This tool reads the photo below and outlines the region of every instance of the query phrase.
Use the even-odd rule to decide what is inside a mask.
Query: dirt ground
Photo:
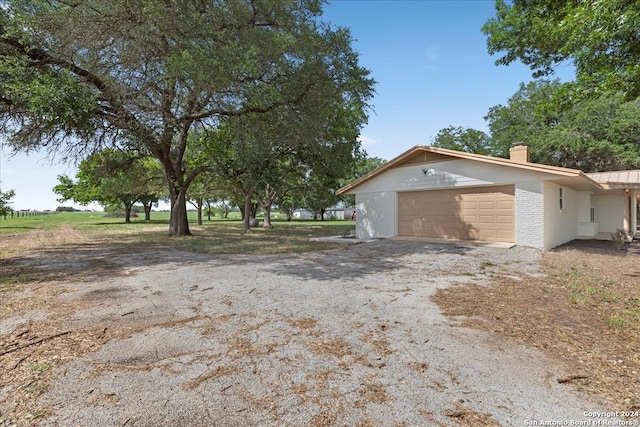
[[[617,253],[605,245],[573,244],[545,254],[543,259],[533,250],[499,250],[402,242],[380,242],[322,253],[254,257],[198,255],[162,248],[114,249],[84,239],[72,231],[40,231],[2,242],[12,249],[0,259],[0,370],[0,426],[52,425],[176,426],[245,425],[373,426],[448,425],[478,426],[525,425],[526,419],[582,420],[585,411],[638,410],[638,279],[640,275],[635,246]],[[449,319],[431,301],[436,301]]]
[[[615,249],[610,241],[575,240],[545,253],[542,264],[545,275],[539,278],[521,277],[517,279],[496,275],[489,286],[462,285],[440,290],[433,298],[448,316],[456,316],[461,325],[477,328],[510,338],[524,344],[534,346],[575,368],[575,375],[565,378],[581,390],[606,397],[613,408],[619,411],[640,412],[640,243],[635,242],[620,250]]]

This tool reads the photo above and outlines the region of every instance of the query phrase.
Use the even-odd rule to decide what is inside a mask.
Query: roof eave
[[[567,177],[580,177],[594,184],[597,188],[601,188],[600,184],[588,177],[582,171],[578,170],[534,163],[524,163],[502,158],[495,157],[434,147],[421,145],[417,145],[389,161],[383,165],[340,189],[335,193],[339,195],[347,194],[356,187],[400,163],[404,160],[410,157],[418,151],[425,151],[449,156],[462,159],[472,160],[535,171],[540,172],[545,172]]]

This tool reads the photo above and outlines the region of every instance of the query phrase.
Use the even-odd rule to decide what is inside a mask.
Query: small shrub
[[[617,229],[616,232],[612,233],[611,235],[612,241],[614,248],[621,251],[625,243],[631,240],[629,235],[627,231],[623,229]]]

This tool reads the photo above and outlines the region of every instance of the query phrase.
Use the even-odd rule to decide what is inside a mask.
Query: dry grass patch
[[[285,320],[291,327],[297,328],[302,330],[314,328],[317,324],[317,320],[313,318],[307,317],[308,318],[295,319],[291,318]]]
[[[187,390],[192,390],[197,388],[203,383],[209,380],[217,378],[224,376],[231,376],[241,371],[239,367],[235,365],[221,365],[212,370],[207,371],[196,378],[183,384],[183,388]]]
[[[311,348],[313,352],[319,355],[334,356],[340,359],[347,355],[352,354],[351,346],[348,341],[341,338],[336,338],[334,339],[327,339],[320,342],[315,342],[311,344]]]
[[[501,427],[501,424],[494,419],[491,414],[478,412],[474,410],[467,408],[457,402],[454,409],[445,410],[444,415],[448,417],[453,421],[460,425],[468,427]]]
[[[496,277],[490,286],[464,285],[438,291],[434,299],[448,316],[460,316],[460,324],[486,330],[512,338],[521,343],[538,347],[566,363],[569,375],[555,380],[572,384],[578,388],[604,397],[620,410],[640,410],[640,268],[637,242],[622,251],[615,250],[610,242],[576,241],[544,254],[543,267],[546,276],[542,278],[524,276],[519,280]]]
[[[381,404],[388,403],[389,397],[386,391],[386,387],[380,384],[372,382],[362,383],[358,391],[358,395],[363,399],[370,403]]]

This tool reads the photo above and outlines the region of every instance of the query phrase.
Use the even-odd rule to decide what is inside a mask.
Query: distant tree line
[[[352,196],[336,196],[335,190],[385,163],[384,159],[368,157],[365,152],[360,152],[354,160],[348,152],[344,157],[327,155],[316,159],[324,168],[315,168],[284,152],[258,155],[252,160],[234,152],[235,147],[226,147],[220,150],[227,154],[227,158],[212,157],[211,167],[215,172],[208,171],[201,174],[190,185],[187,200],[197,212],[198,224],[203,224],[203,213],[210,220],[216,209],[225,217],[234,209],[238,209],[246,223],[261,211],[263,216],[263,227],[272,227],[270,216],[271,209],[275,206],[290,220],[295,210],[303,208],[311,210],[323,221],[326,209],[340,202],[351,207],[355,202]],[[163,175],[158,160],[142,156],[136,152],[105,149],[88,157],[79,164],[75,179],[64,175],[58,176],[58,183],[53,189],[61,203],[70,200],[83,205],[93,202],[101,203],[110,216],[121,216],[128,222],[141,211],[137,206],[141,207],[145,215],[145,220],[150,220],[151,207],[158,206],[158,201],[168,199],[163,183]],[[229,145],[228,141],[220,139],[212,144]],[[254,144],[253,149],[257,150],[260,144]],[[74,209],[60,207],[59,210]]]

